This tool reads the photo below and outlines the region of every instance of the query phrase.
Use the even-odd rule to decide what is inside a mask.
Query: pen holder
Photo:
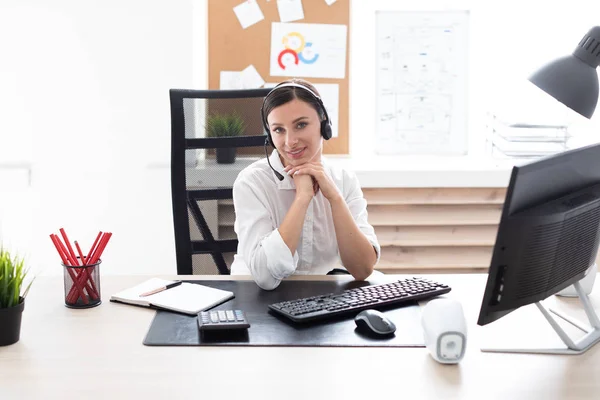
[[[90,265],[80,266],[68,266],[63,263],[64,277],[65,305],[70,308],[89,308],[97,306],[101,304],[100,278],[100,272],[99,274],[101,259],[95,263]]]

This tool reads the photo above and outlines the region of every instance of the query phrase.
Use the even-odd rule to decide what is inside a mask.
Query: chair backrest
[[[271,89],[225,90],[192,90],[170,89],[171,122],[171,180],[175,241],[178,274],[229,274],[231,262],[236,251],[238,241],[233,229],[235,214],[232,199],[232,189],[234,181],[241,170],[265,155],[265,133],[262,126],[260,110],[264,98]]]

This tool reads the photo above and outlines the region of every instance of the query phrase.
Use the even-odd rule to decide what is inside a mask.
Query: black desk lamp
[[[565,105],[588,119],[592,117],[598,101],[599,93],[599,81],[596,69],[600,64],[600,25],[590,29],[581,40],[571,55],[557,59],[544,66],[533,74],[529,79],[535,85]],[[589,273],[596,270],[596,264],[592,264],[586,273],[586,277],[581,282],[585,284],[585,290],[588,295],[594,283],[594,275]],[[577,294],[572,286],[558,293],[562,295],[573,296]]]
[[[596,69],[600,64],[600,25],[590,29],[580,42],[572,54],[558,59],[546,65],[533,74],[529,79],[535,85],[565,105],[588,119],[593,115],[598,100],[599,90],[599,84]]]

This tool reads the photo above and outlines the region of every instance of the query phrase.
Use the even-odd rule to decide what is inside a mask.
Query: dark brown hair
[[[264,122],[265,126],[268,126],[267,117],[273,109],[296,99],[300,100],[309,104],[316,110],[320,120],[324,120],[325,118],[321,105],[317,99],[308,91],[297,87],[284,87],[278,90],[276,86],[266,97],[264,102],[263,109]],[[320,95],[314,86],[309,82],[305,80],[297,78],[293,78],[279,83],[278,86],[288,83],[294,83],[305,87],[316,95],[320,97]]]

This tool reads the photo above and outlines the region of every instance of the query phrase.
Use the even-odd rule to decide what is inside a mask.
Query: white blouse
[[[255,162],[240,172],[233,186],[233,199],[236,217],[234,227],[239,242],[237,252],[231,267],[231,274],[252,275],[259,287],[269,290],[276,288],[283,279],[293,274],[325,274],[333,268],[341,264],[330,203],[319,190],[309,204],[296,252],[292,255],[290,250],[283,240],[278,230],[293,202],[296,194],[293,178],[286,173],[276,150],[274,150],[269,159],[274,168],[284,176],[284,181],[279,181],[264,158]],[[357,225],[374,247],[379,262],[380,248],[373,228],[367,221],[367,204],[356,175],[345,170],[334,168],[322,156],[322,163],[326,172],[343,196]]]

